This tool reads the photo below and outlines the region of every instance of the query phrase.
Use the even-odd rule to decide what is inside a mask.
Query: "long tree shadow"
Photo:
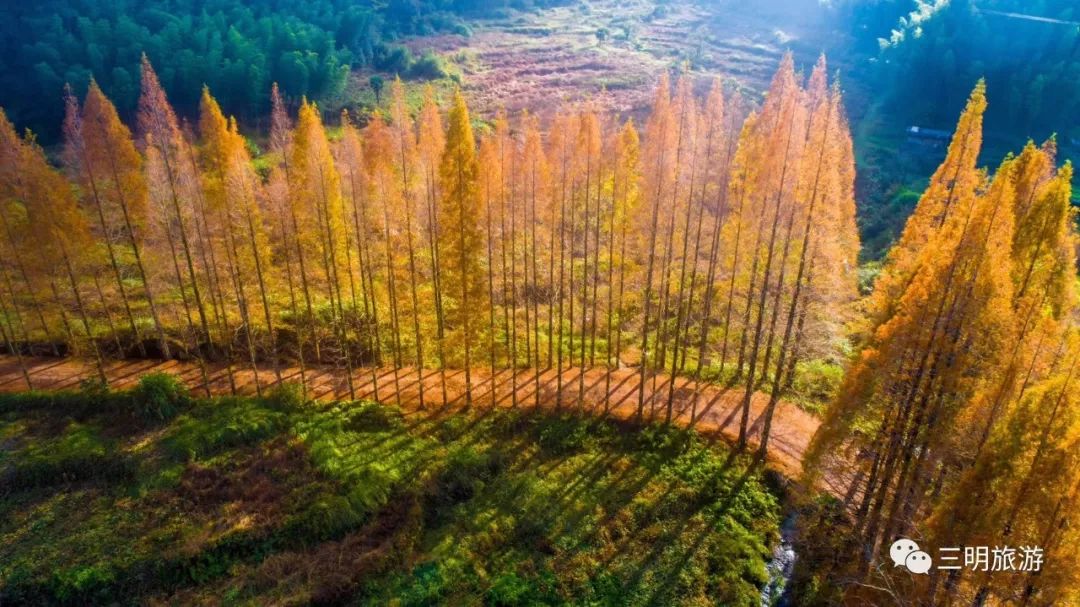
[[[667,599],[681,572],[695,556],[710,536],[707,531],[699,534],[695,541],[677,558],[671,568],[661,577],[663,581],[652,594],[647,603],[649,605],[668,605]],[[728,512],[736,499],[750,478],[761,469],[763,462],[759,457],[755,457],[736,481],[710,517],[704,524],[704,530],[712,529]],[[639,580],[647,567],[643,565],[634,577]],[[693,515],[684,519],[682,529],[688,524]],[[695,511],[694,516],[703,509],[708,504],[704,504]],[[655,558],[645,564],[650,566]]]
[[[637,566],[624,585],[625,590],[631,590],[640,586],[645,577],[668,550],[674,546],[696,516],[709,507],[710,501],[699,500],[694,504],[681,512],[673,525],[667,527],[659,537],[651,542],[651,547],[638,562]],[[732,485],[717,508],[716,512],[704,529],[711,529],[715,524],[730,508],[747,482],[759,469],[759,460],[755,459]],[[668,588],[677,578],[679,573],[709,535],[707,531],[699,535],[694,545],[689,548],[665,577],[666,582],[662,588]],[[629,537],[618,550],[605,560],[603,568],[616,574],[611,568],[619,557],[623,555],[630,542]],[[726,473],[739,456],[734,452],[730,452],[716,475],[722,475]],[[664,500],[658,500],[652,507],[646,517],[653,518],[660,509],[666,507]],[[663,596],[662,590],[657,590],[650,599],[648,604],[666,604],[655,602]],[[674,488],[674,481],[669,481],[669,489]]]

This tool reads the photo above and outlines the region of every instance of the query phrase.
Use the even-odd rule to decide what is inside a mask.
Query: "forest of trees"
[[[499,116],[478,142],[465,100],[457,93],[445,117],[430,89],[417,116],[409,115],[400,79],[391,85],[389,111],[360,127],[345,113],[331,142],[316,106],[305,101],[291,117],[276,85],[272,91],[271,169],[265,174],[255,171],[244,138],[205,88],[196,129],[180,125],[148,60],[143,58],[138,116],[134,136],[94,82],[82,101],[68,94],[61,169],[54,168],[31,134],[20,138],[8,119],[0,120],[0,213],[4,230],[0,253],[0,327],[6,351],[16,355],[65,354],[97,361],[132,356],[197,360],[222,362],[254,370],[257,390],[278,379],[286,366],[330,365],[342,368],[392,366],[393,385],[380,386],[372,370],[376,399],[396,395],[403,375],[431,368],[465,370],[467,402],[486,397],[472,389],[471,369],[603,367],[639,367],[638,415],[659,410],[671,418],[675,387],[656,389],[659,375],[685,375],[698,381],[743,380],[742,441],[746,440],[751,395],[757,386],[770,392],[769,416],[792,381],[798,361],[842,357],[844,309],[854,298],[858,241],[854,220],[852,148],[838,88],[828,86],[823,58],[803,85],[789,55],[781,64],[764,107],[746,117],[728,104],[718,81],[702,100],[694,95],[690,76],[661,81],[642,138],[633,123],[616,124],[585,105],[560,111],[545,135],[536,118]],[[557,402],[583,402],[584,378],[564,386],[560,377]]]
[[[806,525],[807,545],[818,547],[804,565],[802,588],[821,590],[805,594],[805,604],[845,602],[874,603],[892,596],[919,604],[1075,605],[1080,582],[1075,565],[1077,530],[1075,515],[1080,504],[1080,408],[1074,384],[1080,353],[1075,312],[1077,289],[1075,210],[1070,206],[1072,165],[1058,166],[1055,141],[1028,145],[1017,155],[1007,156],[994,173],[977,168],[987,98],[981,81],[969,98],[944,162],[931,179],[866,304],[863,350],[851,364],[837,399],[829,410],[804,462],[812,480],[831,476],[852,517],[838,520],[828,507]],[[934,569],[928,577],[896,572],[883,554],[895,537],[916,537],[932,546],[1041,547],[1046,561],[1039,573],[994,574]]]
[[[858,52],[875,58],[871,77],[889,115],[904,123],[939,128],[949,125],[973,81],[983,77],[997,100],[986,116],[987,131],[1018,137],[1045,137],[1060,130],[1064,136],[1080,139],[1072,118],[1080,109],[1080,8],[1071,0],[880,0],[872,2],[849,2],[847,7],[857,39]]]
[[[66,82],[82,95],[93,76],[125,117],[133,114],[139,93],[139,57],[146,52],[155,63],[164,87],[182,116],[198,112],[200,87],[210,85],[224,110],[248,118],[262,118],[270,109],[266,91],[274,81],[293,96],[320,99],[340,91],[352,66],[372,66],[391,74],[430,73],[430,66],[417,65],[406,48],[392,44],[401,35],[452,31],[467,34],[468,28],[456,14],[489,14],[508,3],[488,0],[355,2],[336,0],[289,2],[258,0],[173,0],[149,3],[132,0],[44,0],[10,4],[0,25],[0,103],[17,123],[33,129],[51,142],[59,137],[59,124],[63,111],[61,92]],[[515,5],[526,9],[535,3],[522,0]]]
[[[795,580],[804,604],[873,603],[898,595],[930,604],[945,596],[980,605],[1009,599],[1021,605],[1069,604],[1080,584],[1074,562],[1080,489],[1080,407],[1074,385],[1078,361],[1075,210],[1070,206],[1072,166],[1058,161],[1056,140],[1029,144],[992,171],[978,167],[988,95],[981,81],[972,92],[948,150],[867,298],[857,299],[854,153],[839,86],[830,83],[824,57],[804,77],[786,55],[760,107],[747,112],[715,81],[706,95],[697,95],[691,75],[662,76],[643,128],[596,113],[587,103],[561,109],[547,126],[528,113],[477,127],[460,92],[444,107],[429,88],[418,113],[409,113],[401,80],[390,85],[388,109],[361,125],[346,113],[328,130],[317,106],[304,100],[294,115],[277,86],[271,88],[270,154],[256,166],[237,124],[203,87],[196,126],[179,122],[148,59],[142,57],[137,118],[132,131],[93,81],[82,99],[66,95],[62,153],[56,161],[0,114],[0,340],[10,356],[67,355],[94,361],[102,377],[108,359],[138,357],[194,360],[205,371],[211,362],[252,373],[260,393],[294,367],[302,384],[312,366],[337,368],[355,398],[355,373],[369,374],[376,401],[400,398],[402,381],[420,384],[420,405],[445,402],[446,369],[464,371],[464,405],[490,401],[495,388],[473,380],[477,370],[558,370],[554,407],[583,405],[584,373],[566,383],[563,369],[635,369],[637,414],[672,420],[676,383],[663,377],[740,386],[739,444],[743,450],[759,429],[759,455],[767,450],[773,416],[801,361],[850,359],[848,372],[804,461],[809,486],[832,488],[800,524],[805,553]],[[898,534],[936,545],[1038,545],[1047,552],[1038,574],[991,576],[969,572],[912,576],[894,569],[883,553]],[[755,390],[768,396],[762,420],[748,418]],[[425,395],[424,370],[439,370],[443,388]]]

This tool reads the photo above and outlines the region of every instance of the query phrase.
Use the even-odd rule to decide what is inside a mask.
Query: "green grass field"
[[[760,604],[760,589],[768,580],[765,565],[778,538],[779,482],[689,431],[652,426],[637,429],[595,419],[507,410],[404,415],[395,408],[364,402],[327,405],[302,402],[295,391],[284,390],[264,399],[191,399],[166,376],[155,376],[125,394],[87,388],[81,392],[0,396],[0,602],[7,604],[204,604],[507,605],[574,604],[591,605]]]

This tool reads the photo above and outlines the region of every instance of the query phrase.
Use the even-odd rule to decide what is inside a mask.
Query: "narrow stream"
[[[786,592],[788,583],[792,575],[797,556],[793,546],[793,538],[796,520],[796,513],[790,513],[781,526],[781,541],[774,550],[772,558],[767,566],[769,580],[761,593],[761,607],[786,607],[790,602],[789,597]]]

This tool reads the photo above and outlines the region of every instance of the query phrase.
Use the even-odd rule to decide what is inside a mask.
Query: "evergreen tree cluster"
[[[1071,117],[1080,112],[1080,6],[1071,0],[881,0],[847,3],[859,52],[875,57],[871,77],[876,90],[884,94],[885,108],[890,116],[901,117],[906,123],[941,129],[951,123],[953,111],[962,105],[971,82],[984,77],[997,102],[986,112],[987,133],[1024,137],[1045,137],[1055,132],[1080,140],[1080,133]]]
[[[453,13],[487,11],[485,3],[427,1],[354,2],[343,0],[292,2],[277,0],[170,0],[163,2],[143,2],[135,0],[46,0],[8,4],[0,23],[0,103],[14,120],[40,133],[45,140],[56,140],[63,108],[59,100],[65,83],[82,95],[92,78],[116,104],[122,116],[132,116],[139,92],[139,58],[144,52],[154,61],[163,84],[181,115],[195,115],[202,85],[211,86],[226,111],[249,118],[263,116],[269,109],[266,92],[273,81],[294,95],[320,99],[341,89],[351,66],[367,65],[404,75],[413,61],[406,48],[391,44],[400,35],[450,30],[467,31]]]

